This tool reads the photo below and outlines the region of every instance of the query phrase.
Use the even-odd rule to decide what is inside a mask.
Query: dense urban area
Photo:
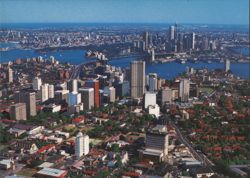
[[[104,27],[87,26],[83,27],[16,29],[0,28],[0,42],[16,43],[14,46],[1,47],[0,51],[23,50],[34,50],[39,54],[45,54],[50,51],[61,51],[75,49],[87,51],[84,57],[89,60],[75,65],[69,61],[64,63],[52,56],[45,57],[19,58],[0,63],[0,177],[11,178],[25,178],[29,177],[44,178],[120,177],[125,178],[233,178],[250,177],[250,78],[242,78],[234,74],[231,69],[232,63],[242,63],[249,65],[250,56],[235,52],[234,48],[249,48],[249,32],[235,29],[220,29],[206,26],[170,24],[170,26],[153,28],[116,25]],[[215,61],[224,65],[223,69],[210,70],[206,68],[197,68],[189,67],[173,79],[161,78],[157,72],[147,74],[145,70],[147,64],[159,64],[175,62],[183,64],[187,62],[198,63],[202,61],[208,63]],[[139,58],[130,62],[130,68],[114,67],[107,62],[115,58],[122,61],[124,56],[133,56]]]

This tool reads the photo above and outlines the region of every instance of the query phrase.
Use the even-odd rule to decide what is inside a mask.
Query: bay
[[[33,50],[23,50],[15,49],[17,50],[3,51],[0,52],[0,62],[2,63],[18,59],[22,59],[36,57],[41,56],[44,58],[48,58],[51,56],[53,56],[62,63],[69,62],[76,65],[87,61],[90,59],[85,58],[85,52],[87,51],[81,50],[72,50],[54,51],[48,52],[45,54],[38,53]],[[216,62],[208,63],[201,62],[197,63],[188,63],[182,64],[175,62],[169,62],[171,63],[157,64],[146,64],[146,73],[157,73],[161,77],[167,79],[172,79],[181,73],[185,71],[186,67],[192,67],[196,69],[201,68],[208,68],[209,70],[220,69],[224,69],[224,64]],[[231,69],[234,74],[242,78],[249,79],[250,77],[250,63],[231,63]],[[123,68],[129,67],[131,61],[136,60],[141,58],[133,57],[125,57],[121,58],[115,58],[107,62],[111,65]]]

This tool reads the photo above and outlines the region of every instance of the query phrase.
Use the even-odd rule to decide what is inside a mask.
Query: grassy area
[[[205,87],[203,88],[199,88],[200,92],[210,94],[214,91],[212,88]]]
[[[102,144],[103,140],[99,139],[90,139],[90,144],[91,142],[94,146]]]

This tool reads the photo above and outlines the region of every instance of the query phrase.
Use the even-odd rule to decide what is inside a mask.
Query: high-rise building
[[[26,110],[26,104],[24,103],[17,103],[15,104],[10,106],[10,118],[14,120],[25,120],[27,119]]]
[[[57,90],[55,93],[55,102],[58,103],[62,102],[64,99],[66,102],[67,98],[67,94],[69,93],[69,90]]]
[[[175,40],[176,38],[176,27],[174,26],[170,26],[169,29],[169,41]]]
[[[155,106],[156,104],[156,93],[152,92],[146,92],[144,95],[144,109],[147,109],[149,105],[150,106]]]
[[[168,149],[168,136],[167,127],[164,125],[157,125],[157,126],[147,131],[145,141],[145,148],[141,150],[139,150],[139,159],[143,161],[145,160],[149,160],[156,163],[167,161]]]
[[[89,110],[93,108],[94,106],[94,88],[80,88],[79,91],[80,94],[81,92],[81,99],[84,105],[84,109],[87,110]]]
[[[148,32],[144,32],[143,35],[143,40],[145,43],[145,50],[147,50],[149,46],[149,36]]]
[[[103,91],[104,95],[105,95],[109,98],[109,102],[115,102],[116,96],[115,88],[113,87],[107,87],[109,86],[105,87]]]
[[[40,90],[41,84],[42,86],[42,82],[41,78],[37,77],[35,77],[32,82],[33,89],[36,90]]]
[[[122,97],[128,95],[129,95],[130,91],[130,86],[129,81],[122,81],[124,82],[119,82],[119,83],[115,85],[116,91],[117,98],[118,97]]]
[[[14,99],[15,103],[25,103],[26,105],[26,112],[28,117],[35,116],[37,115],[36,108],[36,93],[34,92],[26,92],[20,91],[22,92],[15,92],[14,95]]]
[[[179,97],[182,102],[187,102],[189,98],[190,86],[190,81],[187,79],[183,79],[180,81],[179,90]]]
[[[143,95],[145,92],[145,62],[143,61],[132,61],[131,64],[131,97],[134,98],[138,98],[143,97]]]
[[[7,82],[9,83],[13,83],[13,70],[10,68],[8,68],[7,71]]]
[[[86,155],[89,153],[89,136],[87,135],[83,135],[83,154]]]
[[[172,89],[171,89],[167,87],[168,88],[163,88],[161,91],[161,105],[164,105],[166,103],[171,103],[173,98],[173,94]]]
[[[67,94],[67,100],[68,106],[73,106],[78,104],[81,103],[81,94],[76,92],[71,92]]]
[[[151,62],[154,62],[155,60],[155,51],[153,47],[151,50]]]
[[[78,159],[79,158],[84,155],[87,155],[89,152],[89,137],[88,135],[84,135],[80,132],[79,132],[76,137],[75,144],[75,155]]]
[[[48,98],[54,98],[55,97],[54,90],[54,85],[50,84],[48,87]]]
[[[46,83],[42,85],[41,86],[40,92],[41,94],[41,101],[43,102],[47,101],[49,97],[48,98],[48,94],[49,90],[48,91],[49,87],[48,89],[49,85]]]
[[[225,62],[225,72],[228,72],[230,69],[230,60],[226,59]]]
[[[168,155],[168,138],[167,127],[163,125],[158,125],[155,127],[151,129],[153,130],[149,130],[146,134],[145,148],[148,149],[158,150],[162,151],[164,155]]]
[[[94,104],[96,108],[99,108],[100,106],[100,100],[99,85],[99,81],[97,80],[88,80],[86,83],[86,87],[93,88],[94,88]]]
[[[81,158],[79,157],[83,156],[83,134],[80,132],[79,132],[76,137],[75,144],[75,155],[77,158]]]
[[[190,43],[191,49],[195,49],[195,33],[191,33],[190,36]]]
[[[71,92],[78,92],[78,83],[76,79],[72,79],[74,80],[69,80],[67,83],[67,89]]]
[[[148,74],[148,81],[149,91],[151,91],[152,92],[157,90],[158,88],[157,84],[158,84],[157,74],[155,73],[152,73]]]

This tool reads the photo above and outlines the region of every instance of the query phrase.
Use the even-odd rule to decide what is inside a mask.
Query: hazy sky
[[[145,23],[171,23],[175,22],[180,23],[194,23],[217,24],[249,24],[249,0],[0,0],[0,20],[2,23],[19,22],[127,22],[134,23],[138,22]]]

